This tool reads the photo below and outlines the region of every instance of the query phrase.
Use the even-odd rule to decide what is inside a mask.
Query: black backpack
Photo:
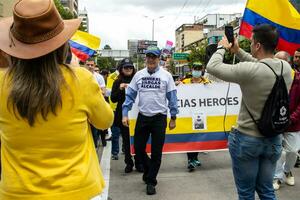
[[[266,63],[261,62],[269,67],[272,70],[276,77],[276,80],[270,93],[265,103],[261,116],[260,120],[255,120],[253,116],[250,112],[246,106],[247,111],[256,125],[259,131],[263,136],[268,137],[272,137],[276,136],[285,132],[289,125],[290,116],[289,113],[289,97],[287,88],[285,82],[283,75],[282,77],[283,69],[283,64],[281,60],[281,74],[277,75],[273,69]]]

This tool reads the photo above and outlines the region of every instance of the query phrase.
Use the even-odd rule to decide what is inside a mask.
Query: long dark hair
[[[136,70],[133,66],[133,71],[131,75],[132,76],[128,76],[130,77],[124,75],[123,71],[123,67],[122,66],[118,66],[119,75],[118,76],[118,80],[121,81],[125,79],[127,80],[131,80],[135,74],[136,72]]]
[[[57,108],[62,106],[61,86],[67,86],[61,69],[61,65],[66,66],[72,72],[71,68],[66,65],[64,65],[69,47],[68,42],[56,50],[42,57],[26,60],[13,57],[10,57],[10,66],[7,73],[9,80],[10,93],[9,93],[7,106],[12,105],[14,114],[16,115],[16,110],[23,119],[27,119],[30,126],[34,125],[37,115],[40,113],[44,120],[47,120],[48,113],[51,112],[56,115]]]

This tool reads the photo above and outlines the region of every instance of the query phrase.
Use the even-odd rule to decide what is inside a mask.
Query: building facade
[[[83,8],[85,9],[78,12],[79,13],[78,17],[82,19],[82,21],[81,25],[83,29],[83,31],[88,32],[89,32],[89,22],[88,13],[86,9],[87,8]]]
[[[233,14],[208,14],[205,16],[199,19],[197,19],[195,23],[199,24],[203,24],[204,28],[209,30],[219,28],[233,21],[242,17],[242,14],[240,13],[235,13]]]
[[[138,40],[128,40],[127,44],[127,48],[129,52],[129,56],[132,57],[136,54],[137,54],[138,44]]]
[[[61,0],[61,4],[66,8],[67,8],[72,12],[75,17],[79,16],[78,15],[78,0]]]
[[[186,46],[187,46],[190,44],[200,40],[204,38],[203,31],[203,25],[201,24],[183,24],[178,28],[176,29],[175,36],[176,41],[175,50],[177,52],[183,52]]]

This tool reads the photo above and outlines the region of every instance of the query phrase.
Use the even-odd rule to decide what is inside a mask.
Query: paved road
[[[123,154],[118,161],[111,161],[110,171],[109,192],[108,196],[113,200],[195,200],[235,200],[237,197],[232,175],[230,158],[228,152],[224,151],[225,152],[211,152],[206,155],[200,153],[200,158],[203,164],[202,166],[192,173],[187,172],[186,167],[186,155],[182,154],[164,155],[161,168],[158,179],[157,194],[153,196],[147,196],[145,193],[145,185],[142,180],[142,175],[135,171],[129,174],[125,174],[124,171]],[[300,169],[295,169],[296,186],[291,187],[284,184],[277,194],[279,200],[300,200]]]

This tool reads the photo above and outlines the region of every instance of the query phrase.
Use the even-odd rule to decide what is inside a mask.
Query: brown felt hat
[[[80,26],[81,19],[63,20],[57,10],[53,1],[54,0],[20,0],[14,5],[13,12],[13,17],[10,17],[0,20],[0,49],[11,56],[23,59],[30,59],[40,57],[49,53],[57,49],[69,40]]]

